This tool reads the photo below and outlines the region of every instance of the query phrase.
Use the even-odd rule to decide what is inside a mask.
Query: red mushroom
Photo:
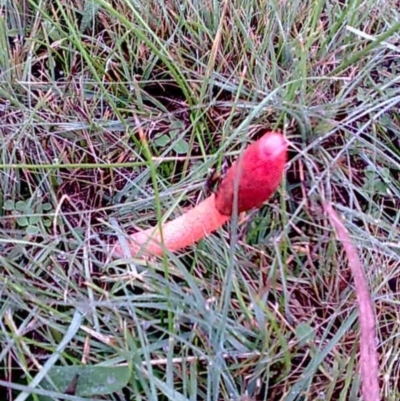
[[[276,132],[269,132],[245,149],[243,153],[228,170],[226,175],[221,182],[216,192],[200,203],[177,218],[162,225],[162,233],[163,245],[161,241],[161,237],[158,227],[151,228],[133,234],[129,239],[129,245],[132,255],[142,252],[148,255],[162,256],[164,249],[175,251],[193,244],[219,228],[230,219],[235,209],[238,213],[260,206],[276,191],[282,179],[287,158],[287,142],[281,134]],[[121,245],[117,244],[113,253],[122,257],[123,253]]]

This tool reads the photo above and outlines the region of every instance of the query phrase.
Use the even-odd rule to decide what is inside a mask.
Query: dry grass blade
[[[368,288],[363,271],[361,262],[358,256],[357,251],[351,241],[344,225],[336,212],[329,203],[325,203],[325,210],[329,217],[345,250],[354,279],[358,301],[360,314],[360,326],[361,334],[360,345],[361,361],[362,391],[364,401],[379,401],[378,362],[378,357],[375,344],[375,317]]]

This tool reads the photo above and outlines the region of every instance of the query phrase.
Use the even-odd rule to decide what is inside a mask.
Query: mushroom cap
[[[269,132],[245,149],[241,156],[235,161],[220,184],[217,191],[215,199],[215,206],[221,214],[230,216],[235,209],[239,213],[256,207],[260,207],[277,189],[281,182],[287,158],[287,151],[288,143],[282,134],[275,132]],[[237,201],[237,209],[233,208]]]

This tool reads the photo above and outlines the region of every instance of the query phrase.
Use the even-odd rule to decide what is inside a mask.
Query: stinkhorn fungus
[[[130,251],[133,256],[140,252],[148,255],[161,256],[164,249],[175,251],[193,244],[216,230],[229,220],[234,212],[240,213],[261,206],[277,189],[282,179],[287,158],[287,142],[281,134],[276,132],[270,132],[265,134],[258,140],[246,148],[240,157],[233,163],[222,180],[215,194],[211,195],[203,201],[177,218],[162,225],[162,236],[157,227],[137,232],[129,237],[129,245]],[[121,244],[117,243],[113,254],[120,256],[124,254]]]

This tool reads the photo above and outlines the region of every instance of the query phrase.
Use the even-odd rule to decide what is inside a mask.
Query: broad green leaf
[[[46,202],[47,203],[42,204],[42,207],[43,211],[48,211],[52,210],[53,207],[52,206],[50,203]]]
[[[160,137],[156,138],[154,142],[156,146],[161,147],[165,147],[170,141],[171,140],[169,136],[167,135],[161,135]]]
[[[35,225],[33,224],[37,224],[41,221],[42,217],[38,215],[34,215],[29,217],[30,224]]]
[[[382,181],[379,180],[374,183],[374,193],[378,193],[383,195],[387,195],[388,185]]]
[[[19,217],[16,218],[17,224],[21,227],[27,227],[29,225],[29,221],[28,218],[27,218],[23,216]]]
[[[186,141],[182,139],[175,142],[173,146],[174,151],[178,154],[187,154],[189,150],[189,145]]]
[[[52,225],[52,221],[48,219],[44,219],[43,222],[43,223],[46,227],[50,227]]]
[[[175,120],[171,122],[170,126],[170,130],[169,134],[172,139],[174,139],[174,136],[179,134],[184,128],[185,126],[183,122],[178,120]]]
[[[29,225],[26,229],[27,234],[32,235],[36,235],[40,233],[40,229],[37,226],[33,225]]]
[[[15,204],[13,200],[9,200],[5,201],[3,208],[6,210],[10,211],[15,209]]]
[[[25,212],[27,208],[27,203],[24,201],[18,201],[15,206],[15,209],[18,211]]]
[[[52,383],[56,386],[56,390],[47,380],[43,380],[41,384],[45,390],[56,391],[63,393],[70,388],[71,383],[76,384],[75,392],[74,396],[87,397],[106,395],[119,391],[128,384],[130,372],[128,366],[109,367],[107,366],[54,366],[49,372],[48,377]],[[41,397],[41,401],[50,401],[49,397]]]
[[[314,340],[315,334],[313,328],[307,323],[299,323],[301,324],[297,325],[295,333],[301,347],[305,345],[309,342]]]

